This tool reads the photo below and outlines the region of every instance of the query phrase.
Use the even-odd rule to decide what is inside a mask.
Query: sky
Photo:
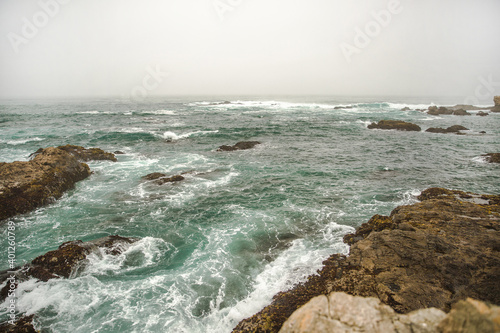
[[[0,98],[105,96],[206,95],[230,95],[431,96],[461,96],[472,104],[492,104],[493,95],[500,95],[500,1],[492,0],[259,0],[0,0]]]

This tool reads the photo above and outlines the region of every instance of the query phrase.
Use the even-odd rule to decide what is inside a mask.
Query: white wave
[[[472,161],[476,163],[479,163],[484,164],[488,163],[488,159],[487,156],[477,156],[473,158],[472,157]]]
[[[25,144],[29,142],[33,142],[44,141],[45,139],[37,137],[32,137],[34,138],[27,138],[23,139],[11,140],[3,141],[5,140],[0,140],[0,142],[5,143],[11,145],[20,145]]]
[[[163,115],[175,115],[176,113],[175,111],[171,110],[156,110],[154,111],[143,111],[140,113],[145,114]]]
[[[100,112],[101,111],[93,110],[91,111],[84,111],[76,112],[76,114],[99,114]]]
[[[402,198],[394,204],[397,206],[408,205],[410,205],[418,202],[420,201],[416,198],[421,194],[421,191],[417,189],[413,189],[406,191],[401,194]]]
[[[424,109],[428,109],[429,106],[434,106],[435,104],[431,102],[432,103],[426,104],[413,104],[407,103],[409,104],[401,103],[392,103],[388,102],[389,107],[393,109],[396,109],[400,110],[406,107],[410,108],[410,110]]]
[[[214,131],[200,131],[190,132],[178,135],[176,133],[169,131],[165,132],[162,134],[162,138],[168,141],[176,141],[180,139],[188,138],[194,136],[202,135],[207,134],[217,133],[220,131],[216,130],[212,130]]]

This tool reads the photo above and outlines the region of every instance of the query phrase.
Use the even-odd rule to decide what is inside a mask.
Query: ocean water
[[[376,214],[388,214],[398,205],[413,203],[421,190],[435,186],[485,193],[500,193],[500,166],[485,163],[480,154],[500,151],[500,113],[485,117],[431,116],[419,111],[401,111],[402,107],[425,108],[432,104],[458,104],[460,100],[445,102],[423,98],[230,98],[231,104],[216,104],[226,99],[154,97],[139,103],[114,99],[0,101],[0,162],[27,160],[29,155],[41,147],[72,144],[123,152],[116,163],[105,161],[88,163],[94,173],[55,203],[25,215],[15,217],[18,264],[26,263],[67,241],[79,239],[85,241],[116,234],[142,238],[117,257],[97,254],[91,256],[84,270],[71,278],[39,282],[32,280],[19,284],[16,305],[20,313],[35,314],[38,327],[44,332],[229,332],[242,319],[250,316],[269,303],[277,291],[286,290],[315,272],[330,254],[348,251],[341,238]],[[416,123],[423,128],[462,125],[470,129],[464,135],[368,130],[366,125],[384,119],[398,119]],[[162,172],[168,175],[184,174],[186,181],[159,186],[140,178],[152,172]],[[258,139],[262,144],[248,151],[216,152],[217,146]],[[0,226],[2,238],[0,270],[7,269],[7,226]],[[8,305],[5,301],[0,307],[0,319],[4,322]],[[352,108],[334,109],[340,105]]]

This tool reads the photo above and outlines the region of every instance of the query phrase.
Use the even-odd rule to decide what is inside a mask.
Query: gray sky
[[[0,97],[96,96],[137,94],[158,95],[203,94],[243,94],[400,95],[460,96],[490,102],[493,94],[500,95],[500,1],[496,0],[352,0],[36,0],[0,0]]]

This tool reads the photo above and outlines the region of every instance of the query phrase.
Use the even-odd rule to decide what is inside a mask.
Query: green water
[[[485,117],[431,116],[418,111],[399,111],[404,106],[427,108],[431,101],[425,98],[408,100],[395,99],[375,100],[369,98],[244,99],[229,104],[213,105],[209,99],[155,99],[139,103],[111,99],[85,100],[4,101],[0,105],[0,161],[27,160],[29,155],[40,147],[73,144],[126,153],[117,156],[118,162],[91,162],[92,176],[78,184],[55,203],[26,215],[15,217],[18,264],[26,263],[69,240],[90,240],[113,234],[142,238],[120,256],[92,255],[84,271],[73,278],[39,282],[32,280],[20,284],[16,304],[19,312],[36,315],[36,321],[43,332],[229,332],[240,320],[253,314],[269,303],[274,293],[288,288],[316,271],[330,254],[348,251],[341,238],[375,214],[387,214],[398,205],[416,202],[415,195],[425,188],[437,186],[486,193],[500,193],[500,167],[482,161],[480,154],[500,151],[500,113]],[[414,122],[423,128],[462,125],[470,129],[465,135],[367,130],[366,125],[382,119],[399,119]],[[168,175],[184,174],[186,181],[159,186],[140,178],[152,172],[162,172]],[[216,152],[217,146],[255,139],[263,143],[249,151]],[[7,259],[7,228],[2,227],[4,255]],[[0,312],[5,321],[7,303],[3,303]],[[334,109],[339,105],[352,105],[351,109]],[[2,259],[0,269],[8,269],[7,261]]]

